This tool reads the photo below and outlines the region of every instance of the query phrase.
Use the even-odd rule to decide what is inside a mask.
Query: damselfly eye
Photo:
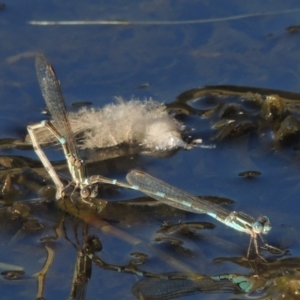
[[[88,187],[83,187],[80,192],[82,198],[84,198],[84,199],[89,197],[90,195],[90,191]]]
[[[266,216],[262,216],[257,220],[262,224],[263,228],[262,233],[265,234],[267,234],[271,229],[270,219]]]
[[[93,198],[97,197],[98,193],[98,185],[96,184],[92,186],[90,192],[90,197]]]
[[[259,217],[258,221],[260,222],[264,225],[270,225],[270,219],[266,216],[263,216]]]
[[[264,228],[262,223],[259,221],[257,221],[253,223],[252,227],[254,232],[259,234],[263,232]]]

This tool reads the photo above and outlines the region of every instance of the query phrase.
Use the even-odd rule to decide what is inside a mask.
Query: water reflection
[[[300,285],[299,257],[289,258],[266,263],[256,261],[252,261],[242,258],[231,258],[227,260],[237,264],[242,264],[244,268],[250,269],[250,272],[245,274],[230,273],[226,273],[213,276],[195,273],[169,273],[152,276],[141,280],[134,285],[132,290],[135,296],[139,299],[159,300],[166,299],[174,299],[182,296],[200,293],[219,293],[246,294],[253,299],[259,299],[264,300],[288,298],[289,299],[299,299]],[[243,297],[235,296],[235,299],[246,299]],[[219,258],[218,261],[226,261],[226,259]]]
[[[298,272],[299,258],[272,258],[267,262],[259,260],[250,260],[242,257],[216,258],[215,262],[223,262],[230,261],[252,271],[246,274],[230,273],[215,275],[207,275],[193,272],[174,257],[171,259],[170,252],[164,254],[162,249],[156,252],[161,259],[168,257],[168,262],[173,269],[185,270],[177,273],[159,273],[143,270],[151,268],[145,253],[133,253],[130,261],[122,265],[108,263],[101,257],[101,253],[96,254],[103,248],[98,236],[89,234],[89,228],[100,228],[111,236],[121,239],[132,246],[140,244],[142,240],[109,224],[114,220],[128,224],[133,224],[138,221],[141,225],[148,222],[153,217],[157,218],[161,213],[161,218],[168,219],[183,216],[182,212],[168,207],[164,209],[152,205],[152,212],[148,209],[143,213],[143,206],[139,200],[135,206],[135,201],[131,200],[131,205],[121,202],[110,203],[104,200],[95,199],[92,206],[84,202],[74,202],[67,198],[58,201],[57,204],[60,211],[56,210],[51,202],[45,201],[43,197],[39,197],[38,201],[30,200],[25,202],[16,200],[13,204],[1,208],[1,231],[14,228],[15,233],[9,244],[13,248],[21,241],[28,240],[33,235],[40,234],[40,241],[47,253],[44,265],[32,278],[36,278],[38,287],[37,298],[41,299],[47,286],[47,278],[51,273],[51,266],[56,256],[61,255],[55,244],[64,237],[69,243],[69,247],[76,249],[77,257],[74,262],[74,271],[73,280],[69,287],[71,299],[85,299],[93,274],[92,269],[101,268],[108,272],[113,271],[132,274],[141,277],[147,277],[137,282],[132,289],[134,295],[139,299],[171,299],[196,293],[205,293],[210,292],[258,295],[258,299],[274,299],[278,296],[287,295],[291,299],[299,293],[299,270]],[[164,223],[158,234],[175,234],[179,237],[197,235],[196,230],[213,229],[215,225],[208,223],[191,222],[175,224]],[[19,267],[1,266],[6,268],[1,274],[5,280],[12,280],[16,281],[31,278],[21,264]],[[44,226],[35,216],[45,215],[45,208],[56,221],[51,234],[46,222]],[[166,238],[159,237],[154,239],[169,243],[174,250],[179,246],[183,246],[180,239],[170,241]],[[70,224],[70,218],[62,211],[74,216]],[[68,232],[72,232],[72,237],[68,237]]]
[[[207,292],[245,294],[262,299],[276,299],[285,294],[292,300],[299,292],[299,257],[284,258],[270,255],[267,262],[232,257],[215,259],[215,263],[229,261],[247,270],[239,273],[233,271],[229,268],[227,273],[198,272],[197,267],[189,261],[201,255],[202,265],[210,263],[198,243],[204,247],[211,233],[201,229],[210,229],[214,231],[215,225],[207,222],[190,221],[186,213],[167,206],[159,205],[147,198],[133,199],[118,187],[100,186],[100,194],[112,198],[120,196],[128,201],[111,201],[94,198],[92,205],[84,202],[74,202],[67,198],[53,203],[55,192],[45,170],[39,162],[25,157],[5,155],[0,158],[1,168],[1,186],[0,233],[7,248],[2,251],[10,252],[11,266],[2,265],[2,280],[18,282],[19,285],[33,283],[39,287],[37,297],[42,297],[47,289],[57,285],[60,278],[52,278],[56,259],[68,258],[67,263],[73,262],[73,269],[63,275],[69,277],[63,289],[76,299],[83,299],[90,289],[97,290],[106,289],[104,285],[96,287],[92,285],[95,268],[105,269],[105,276],[110,277],[108,273],[114,271],[132,274],[133,294],[140,299],[170,299],[196,293]],[[206,131],[207,141],[212,140],[220,146],[229,139],[234,142],[244,135],[259,141],[261,145],[265,144],[268,136],[272,137],[271,141],[276,149],[285,148],[290,149],[299,144],[297,133],[298,129],[299,106],[298,95],[279,91],[234,87],[214,87],[189,91],[179,96],[177,101],[169,105],[169,109],[176,112],[178,118],[197,116],[204,125],[201,130]],[[44,265],[25,266],[24,262],[14,258],[14,251],[19,251],[23,246],[23,256],[42,248],[46,256]],[[112,252],[108,258],[105,257],[106,242],[101,240],[103,233],[114,238],[117,245],[121,245],[119,251]],[[54,163],[56,171],[67,181],[65,161]],[[213,249],[220,245],[230,250],[239,248],[236,242],[227,247],[225,238],[213,243]],[[128,252],[135,253],[130,259],[123,257],[123,242],[129,248]],[[248,170],[238,175],[252,178],[261,172]],[[238,130],[245,120],[251,124],[252,130]],[[165,266],[157,272],[153,257]],[[214,201],[227,203],[232,201],[215,197]],[[135,275],[146,278],[134,284]],[[64,255],[75,251],[77,256],[72,258]],[[68,241],[62,250],[59,246],[63,240]],[[201,132],[196,129],[193,133],[197,139]],[[102,241],[104,251],[98,252],[99,248]],[[253,182],[258,182],[262,176],[258,176]],[[290,138],[291,127],[293,139],[287,143]],[[151,225],[151,230],[147,232],[146,227]],[[244,156],[250,155],[245,149]],[[170,268],[173,273],[166,273]]]

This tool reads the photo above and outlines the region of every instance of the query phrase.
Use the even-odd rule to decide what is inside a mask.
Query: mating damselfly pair
[[[31,138],[34,149],[57,188],[56,199],[64,198],[65,187],[41,147],[36,136],[35,131],[41,127],[45,127],[49,129],[49,133],[55,136],[55,137],[62,146],[72,178],[72,182],[76,188],[80,189],[80,194],[82,198],[86,199],[97,196],[97,187],[99,183],[106,183],[130,189],[138,190],[147,195],[165,204],[187,211],[197,213],[205,213],[232,228],[250,235],[250,242],[247,255],[248,257],[253,242],[256,254],[259,255],[257,238],[260,237],[265,249],[278,253],[284,253],[283,251],[267,244],[262,235],[268,233],[271,228],[269,218],[265,216],[256,219],[242,212],[230,211],[219,205],[213,203],[203,197],[197,197],[164,182],[140,170],[132,170],[126,175],[127,183],[107,178],[100,175],[88,176],[84,161],[81,159],[71,127],[68,118],[65,104],[57,77],[52,66],[43,55],[37,55],[35,63],[37,76],[43,96],[54,122],[46,121],[28,126],[28,131]]]

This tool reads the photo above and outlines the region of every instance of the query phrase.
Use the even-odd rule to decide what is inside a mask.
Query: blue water
[[[145,98],[152,97],[159,102],[170,103],[181,93],[189,89],[209,85],[227,84],[270,88],[299,92],[300,56],[299,33],[291,34],[284,29],[292,25],[299,25],[300,5],[297,0],[264,2],[216,1],[132,1],[125,5],[123,1],[75,1],[69,3],[54,1],[9,1],[5,9],[0,10],[1,37],[0,58],[0,138],[24,138],[27,124],[43,119],[41,111],[45,106],[37,83],[34,65],[34,53],[43,53],[51,61],[61,82],[67,106],[70,110],[73,102],[91,101],[96,108],[112,102],[115,96]],[[299,231],[298,204],[299,156],[290,150],[272,151],[273,144],[262,139],[261,143],[248,148],[247,142],[242,139],[236,142],[220,143],[216,149],[197,148],[190,151],[180,151],[170,158],[140,158],[118,168],[113,168],[104,175],[125,174],[127,166],[140,168],[172,184],[198,195],[217,195],[235,200],[234,209],[245,211],[252,215],[268,214],[272,221],[273,229],[267,240],[272,244],[295,249],[293,255],[297,255]],[[230,263],[214,264],[211,260],[218,256],[234,256],[245,255],[249,238],[216,223],[217,228],[212,231],[206,231],[194,240],[187,241],[187,245],[194,250],[194,257],[183,257],[179,254],[169,253],[201,273],[212,274],[243,271]],[[138,230],[134,225],[132,231],[145,241],[142,245],[129,247],[117,238],[97,232],[104,246],[103,259],[116,264],[127,264],[129,252],[145,251],[151,256],[147,268],[154,272],[177,271],[167,265],[163,268],[152,247],[145,247],[151,242],[151,236],[160,225],[158,220],[150,224],[140,224]],[[57,253],[46,282],[45,299],[66,299],[70,290],[76,254],[75,249],[62,238],[55,247]],[[94,268],[88,291],[87,299],[135,299],[131,292],[131,287],[138,277]],[[41,268],[46,253],[37,241],[24,241],[15,248],[6,246],[9,239],[5,237],[2,244],[1,261],[23,265],[25,260],[26,273],[29,277]],[[84,20],[174,21],[197,20],[208,20],[202,23],[159,25],[36,26],[27,23],[33,21]],[[12,285],[2,280],[1,289],[2,299],[33,299],[36,291],[36,280],[31,277],[26,281]],[[189,116],[185,119],[201,138],[201,117]],[[250,180],[238,177],[238,173],[251,169],[262,171],[261,177]],[[33,151],[10,150],[0,150],[1,155],[14,154],[35,158]],[[207,216],[183,215],[184,221],[213,221]],[[245,15],[241,19],[217,21],[217,18]],[[207,295],[198,294],[181,299],[208,299]],[[211,299],[228,299],[230,295],[212,296]],[[263,12],[266,14],[255,17],[246,15]],[[139,89],[138,85],[149,84],[146,89]],[[132,195],[124,193],[125,200]],[[287,9],[295,12],[284,13]]]

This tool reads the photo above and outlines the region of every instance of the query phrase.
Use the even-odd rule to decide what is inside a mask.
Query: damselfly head
[[[271,226],[269,218],[266,216],[261,216],[253,223],[252,227],[255,233],[262,234],[267,234],[271,230]]]
[[[90,195],[90,190],[88,186],[81,188],[80,193],[81,197],[84,199],[88,198]]]
[[[259,219],[260,223],[261,222],[263,226],[263,232],[261,233],[266,234],[271,230],[272,227],[271,226],[270,219],[266,216],[261,216]]]
[[[81,188],[80,193],[80,194],[83,199],[90,198],[95,198],[97,196],[98,192],[98,185],[94,184],[95,185],[84,186]]]

